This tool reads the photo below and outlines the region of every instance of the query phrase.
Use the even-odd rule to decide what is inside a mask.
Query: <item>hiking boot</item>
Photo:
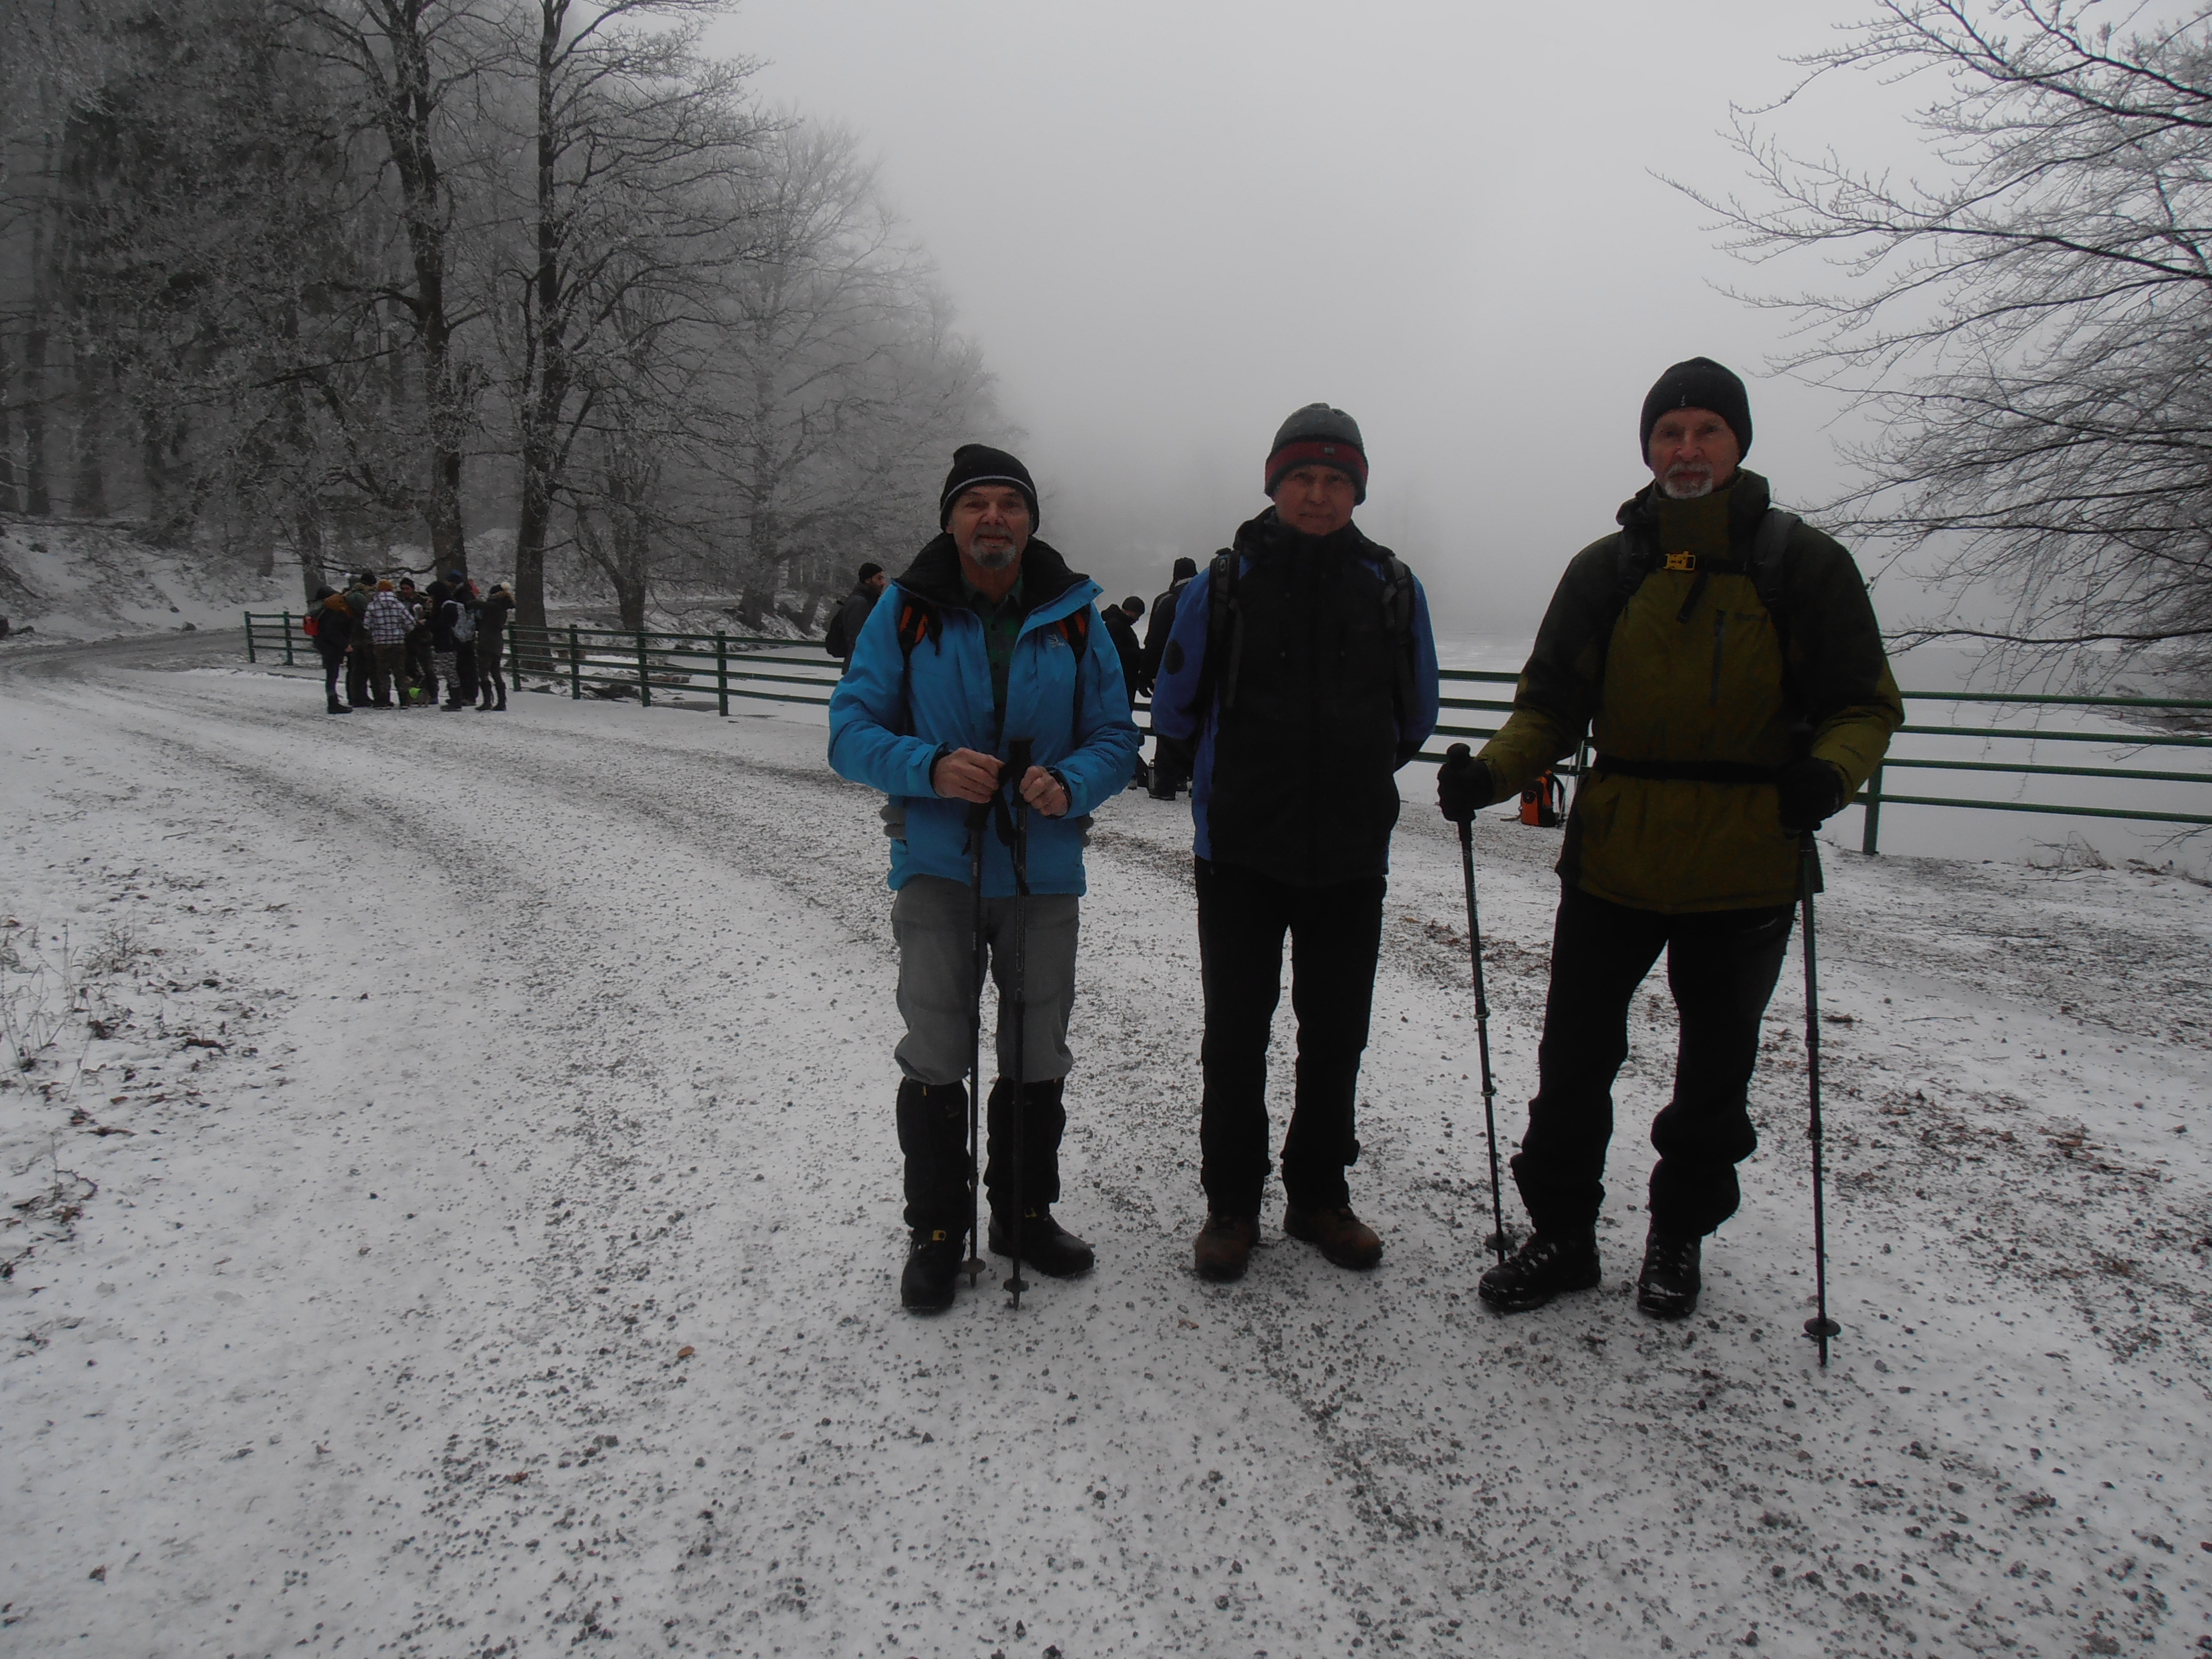
[[[1220,1283],[1241,1279],[1247,1269],[1250,1253],[1258,1240],[1257,1218],[1211,1213],[1194,1242],[1194,1268],[1200,1277]]]
[[[1518,1312],[1542,1307],[1558,1294],[1595,1288],[1601,1281],[1601,1267],[1594,1231],[1564,1237],[1539,1234],[1529,1238],[1510,1259],[1484,1273],[1478,1284],[1478,1295],[1487,1304],[1499,1312]]]
[[[915,1311],[940,1311],[952,1305],[955,1295],[955,1281],[963,1259],[964,1234],[951,1232],[944,1229],[913,1230],[910,1251],[901,1278],[902,1306]]]
[[[1694,1312],[1701,1287],[1700,1265],[1701,1241],[1698,1237],[1667,1234],[1655,1225],[1649,1232],[1643,1264],[1637,1287],[1637,1304],[1641,1310],[1661,1318],[1675,1319],[1686,1317]]]
[[[1089,1272],[1096,1263],[1092,1246],[1060,1227],[1048,1206],[1024,1212],[1021,1227],[1022,1263],[1045,1275],[1062,1279],[1076,1277]],[[994,1212],[988,1230],[988,1247],[994,1255],[1012,1255],[1011,1226],[1002,1226],[1001,1216]]]
[[[1291,1205],[1285,1208],[1282,1229],[1287,1236],[1316,1245],[1329,1261],[1343,1267],[1358,1270],[1371,1269],[1378,1264],[1382,1252],[1382,1243],[1371,1228],[1360,1221],[1348,1206],[1309,1211]]]
[[[331,714],[347,714],[353,711],[350,708],[332,699],[328,702],[326,712]]]

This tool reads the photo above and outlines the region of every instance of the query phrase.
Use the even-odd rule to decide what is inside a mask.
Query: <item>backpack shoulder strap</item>
[[[1218,550],[1210,562],[1206,654],[1191,707],[1202,718],[1210,707],[1215,685],[1222,684],[1224,707],[1234,707],[1243,636],[1240,613],[1235,602],[1242,561],[1233,548]]]
[[[912,735],[914,725],[911,695],[911,660],[915,648],[925,639],[936,642],[940,652],[943,622],[940,608],[932,602],[899,588],[896,630],[902,653],[900,700],[908,734]]]
[[[1786,609],[1783,590],[1783,570],[1790,536],[1802,520],[1796,514],[1770,506],[1755,532],[1749,572],[1762,604],[1778,620]]]
[[[1401,732],[1417,703],[1413,623],[1416,583],[1408,566],[1391,553],[1382,558],[1383,586],[1382,602],[1386,637],[1391,641],[1395,663],[1394,697]]]

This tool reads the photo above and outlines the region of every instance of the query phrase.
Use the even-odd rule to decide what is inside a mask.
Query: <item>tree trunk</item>
[[[46,453],[46,363],[50,295],[48,204],[44,195],[33,210],[30,262],[32,289],[24,353],[25,510],[33,516],[48,517],[52,512]],[[50,134],[46,143],[45,176],[51,182],[54,146]]]
[[[573,379],[561,283],[562,228],[557,216],[556,173],[560,146],[556,127],[556,70],[568,0],[540,0],[536,75],[537,106],[535,201],[536,269],[525,308],[526,368],[520,411],[521,499],[518,520],[515,561],[517,622],[526,626],[544,626],[544,551],[563,458],[561,429]]]
[[[19,508],[9,412],[9,400],[13,389],[13,363],[6,350],[4,340],[0,340],[0,511],[15,513]]]
[[[99,385],[99,359],[88,347],[82,325],[71,330],[72,414],[70,441],[72,468],[71,497],[74,514],[82,519],[103,519],[108,516],[102,455],[106,410]]]
[[[374,9],[376,24],[392,53],[392,88],[380,112],[403,198],[403,217],[415,278],[415,292],[408,298],[423,356],[422,380],[428,430],[428,487],[424,513],[436,574],[467,569],[461,509],[463,446],[468,424],[470,389],[453,359],[452,323],[444,301],[447,264],[446,188],[435,149],[434,126],[441,94],[423,24],[430,0],[380,0]]]

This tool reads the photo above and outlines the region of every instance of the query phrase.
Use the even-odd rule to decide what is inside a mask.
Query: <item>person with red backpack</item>
[[[894,1054],[902,1075],[896,1108],[911,1246],[900,1285],[902,1304],[921,1312],[950,1306],[975,1210],[969,1095],[963,1085],[977,1035],[978,967],[986,952],[1000,995],[986,1170],[991,1249],[1055,1278],[1088,1272],[1094,1252],[1053,1218],[1065,1106],[1085,839],[1092,811],[1126,786],[1138,743],[1118,661],[1093,604],[1102,590],[1033,533],[1040,518],[1036,487],[1020,460],[997,448],[969,444],[957,450],[940,496],[940,532],[887,589],[866,621],[830,706],[829,761],[840,775],[884,792],[900,969],[896,1000],[907,1030]]]

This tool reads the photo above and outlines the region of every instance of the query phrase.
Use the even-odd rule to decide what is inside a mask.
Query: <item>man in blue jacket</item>
[[[1196,890],[1206,1021],[1202,1053],[1201,1178],[1210,1216],[1194,1243],[1196,1271],[1219,1281],[1242,1277],[1258,1235],[1258,1209],[1270,1165],[1265,1071],[1285,933],[1291,937],[1298,1034],[1294,1110],[1282,1150],[1285,1231],[1346,1268],[1375,1267],[1382,1241],[1351,1209],[1346,1170],[1358,1157],[1353,1106],[1378,957],[1389,841],[1400,806],[1394,776],[1434,728],[1439,704],[1437,659],[1425,593],[1407,568],[1352,524],[1369,471],[1358,426],[1343,411],[1317,403],[1296,411],[1277,433],[1264,476],[1273,507],[1239,528],[1233,544],[1182,592],[1152,703],[1156,732],[1197,744],[1193,777]]]
[[[904,1306],[932,1311],[951,1305],[970,1215],[965,1075],[975,992],[971,835],[982,837],[983,929],[1000,999],[988,1120],[989,1248],[1003,1255],[1018,1209],[1024,1261],[1048,1276],[1073,1276],[1092,1267],[1093,1251],[1054,1220],[1072,1007],[1087,814],[1127,785],[1138,742],[1117,657],[1092,602],[1102,590],[1032,533],[1040,518],[1035,486],[1020,460],[1001,450],[969,444],[957,451],[940,496],[940,531],[872,611],[830,704],[830,762],[840,775],[886,793],[893,928],[901,957],[897,1002],[908,1030],[895,1052],[902,1074],[896,1109],[911,1244],[900,1288]],[[1022,1078],[1014,1080],[1013,863],[1001,830],[1015,792],[1030,806]],[[1019,1110],[1024,1159],[1019,1193],[1004,1155]],[[1033,763],[1017,778],[1005,763],[1020,743]]]

